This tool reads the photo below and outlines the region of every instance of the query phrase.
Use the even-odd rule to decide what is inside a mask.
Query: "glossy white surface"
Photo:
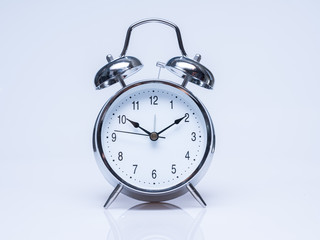
[[[112,239],[130,234],[130,239],[223,239],[306,239],[316,240],[320,238],[320,184],[319,141],[320,129],[319,62],[320,50],[319,3],[315,1],[220,1],[166,1],[113,1],[72,1],[1,1],[0,6],[0,67],[0,239]],[[164,211],[167,205],[144,207],[148,209],[131,208],[142,203],[120,195],[107,212],[101,207],[112,190],[97,168],[91,148],[92,127],[99,110],[103,104],[121,85],[98,91],[94,90],[93,79],[96,72],[106,63],[104,56],[109,53],[120,54],[127,27],[138,19],[151,16],[166,18],[176,23],[180,28],[187,53],[192,56],[198,52],[202,54],[202,63],[212,71],[216,79],[214,90],[209,91],[190,84],[189,88],[207,107],[213,119],[217,137],[216,153],[208,173],[197,187],[209,206],[203,211],[189,193],[168,203],[173,205]],[[146,66],[128,81],[157,77],[158,71],[154,65],[159,60],[164,62],[179,53],[173,29],[149,24],[133,33],[128,53],[139,58]],[[160,77],[179,82],[178,78],[163,70]],[[153,222],[160,227],[151,228]],[[185,227],[182,231],[181,221]]]

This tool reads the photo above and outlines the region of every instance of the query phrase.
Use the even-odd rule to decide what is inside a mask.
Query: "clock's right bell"
[[[184,79],[182,86],[184,86],[189,82],[191,82],[199,86],[203,87],[207,89],[212,89],[214,84],[214,77],[210,70],[208,70],[204,65],[200,64],[201,56],[200,54],[196,54],[193,60],[185,56],[181,56],[175,57],[171,59],[166,63],[165,68],[182,78]]]

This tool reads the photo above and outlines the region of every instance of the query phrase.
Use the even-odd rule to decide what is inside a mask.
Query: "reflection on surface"
[[[172,204],[160,203],[147,203],[145,204],[140,204],[128,210],[117,219],[112,216],[112,210],[105,210],[106,216],[111,227],[107,237],[107,240],[159,240],[200,240],[204,238],[199,226],[202,219],[205,213],[205,209],[201,209],[195,218],[180,208]]]

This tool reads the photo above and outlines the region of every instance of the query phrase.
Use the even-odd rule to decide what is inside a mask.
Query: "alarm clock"
[[[121,84],[122,88],[107,101],[99,113],[94,127],[93,138],[93,147],[96,160],[103,175],[114,188],[104,206],[107,209],[120,192],[126,195],[142,201],[156,202],[169,200],[190,192],[195,199],[204,207],[206,203],[196,189],[195,186],[206,172],[211,162],[215,147],[215,135],[212,120],[206,108],[201,102],[186,86],[190,82],[207,89],[212,89],[214,82],[214,77],[208,69],[199,63],[201,57],[198,53],[193,59],[188,57],[184,49],[180,31],[175,24],[163,19],[144,19],[133,24],[128,28],[124,46],[119,58],[115,59],[110,55],[106,56],[108,63],[97,72],[94,81],[97,91],[117,83]],[[127,85],[125,79],[140,70],[143,66],[140,60],[132,56],[126,56],[132,30],[140,25],[149,23],[161,23],[173,28],[176,33],[181,56],[174,57],[166,63],[157,62],[157,67],[164,68],[184,79],[180,84],[168,80],[150,79],[143,80]]]

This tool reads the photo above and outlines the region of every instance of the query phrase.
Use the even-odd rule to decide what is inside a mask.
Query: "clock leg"
[[[104,205],[104,208],[106,208],[106,210],[117,197],[121,191],[123,187],[121,184],[118,184],[112,192]]]
[[[202,207],[206,207],[206,203],[205,202],[199,193],[191,183],[187,185],[187,188],[194,198],[199,202]]]

